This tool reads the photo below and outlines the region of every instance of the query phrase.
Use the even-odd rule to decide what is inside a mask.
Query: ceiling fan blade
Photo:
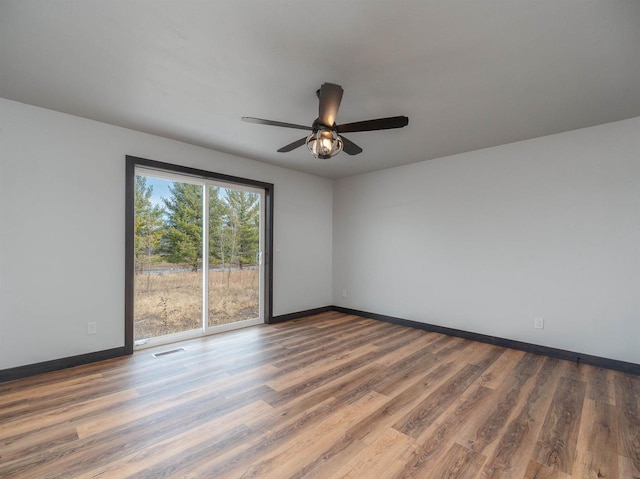
[[[369,120],[345,124],[337,126],[336,129],[338,133],[342,133],[366,131],[380,130],[400,128],[407,126],[409,119],[405,116],[395,116],[397,117],[392,117]]]
[[[312,130],[311,126],[306,126],[276,121],[257,118],[251,117],[241,117],[242,121],[259,124],[273,126],[290,128],[306,130]]]
[[[343,142],[343,151],[350,155],[356,155],[362,152],[362,148],[357,145],[345,137],[341,135],[341,138]]]
[[[293,150],[305,144],[307,137],[304,137],[283,147],[277,150],[279,152],[288,152]]]
[[[335,123],[340,105],[343,94],[343,90],[340,85],[329,83],[323,83],[319,92],[319,123],[332,128]]]

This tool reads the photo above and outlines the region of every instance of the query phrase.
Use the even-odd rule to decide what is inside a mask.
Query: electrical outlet
[[[92,335],[97,333],[97,322],[88,322],[87,325],[87,334]]]
[[[342,291],[342,297],[346,298],[347,296],[347,291],[348,290],[344,289]]]
[[[534,328],[539,329],[544,329],[544,319],[539,317],[535,318],[534,319]]]

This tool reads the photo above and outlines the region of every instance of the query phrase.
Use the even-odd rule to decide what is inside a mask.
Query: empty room
[[[640,2],[633,0],[397,0],[0,0],[0,478],[285,478],[640,479]]]

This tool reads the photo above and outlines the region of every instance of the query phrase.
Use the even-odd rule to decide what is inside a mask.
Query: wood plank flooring
[[[276,325],[260,326],[181,343],[184,351],[155,358],[151,354],[177,346],[166,346],[121,358],[0,384],[0,478],[353,478],[568,479],[573,478],[640,479],[640,377],[333,312]]]

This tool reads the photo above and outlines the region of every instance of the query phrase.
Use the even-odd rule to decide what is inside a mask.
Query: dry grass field
[[[166,272],[136,275],[135,291],[134,340],[158,336],[200,328],[202,315],[202,272]],[[243,270],[209,271],[209,313],[208,317],[209,327],[259,317],[259,272],[256,268]]]

